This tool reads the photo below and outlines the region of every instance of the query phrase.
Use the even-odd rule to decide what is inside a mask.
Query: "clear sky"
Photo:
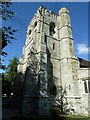
[[[5,59],[4,63],[7,65],[8,65],[8,61],[14,57],[14,56],[18,56],[16,57],[20,58],[22,52],[22,48],[25,42],[25,39],[27,27],[29,23],[36,11],[39,7],[41,5],[45,6],[47,9],[52,11],[58,14],[59,9],[63,7],[67,7],[70,11],[71,18],[71,22],[73,35],[74,40],[75,54],[80,57],[86,59],[88,59],[88,50],[89,50],[90,53],[90,48],[88,49],[89,46],[88,45],[88,3],[82,2],[49,2],[17,2],[13,2],[11,8],[11,10],[15,12],[16,14],[13,18],[12,20],[9,20],[5,22],[3,22],[3,26],[6,25],[10,25],[14,28],[19,30],[18,31],[15,35],[15,36],[17,39],[18,40],[14,41],[5,48],[5,50],[8,54],[6,58]]]

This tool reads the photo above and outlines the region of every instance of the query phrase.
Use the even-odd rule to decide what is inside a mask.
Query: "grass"
[[[76,115],[69,115],[71,116],[66,116],[65,120],[90,120],[90,117],[86,116]],[[64,119],[63,118],[63,120],[64,120]]]
[[[75,116],[73,115],[71,116],[65,116],[57,118],[47,117],[48,116],[40,117],[33,117],[29,118],[25,117],[15,117],[8,119],[1,119],[4,120],[90,120],[90,117],[84,116],[78,116],[80,115],[76,116],[75,114]]]

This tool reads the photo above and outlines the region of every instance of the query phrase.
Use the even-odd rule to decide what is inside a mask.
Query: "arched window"
[[[56,86],[55,85],[51,87],[50,90],[50,95],[56,95]]]
[[[34,23],[34,29],[37,25],[37,22]]]
[[[49,26],[49,31],[51,36],[53,36],[54,33],[55,35],[55,23],[53,22],[51,22]]]
[[[28,35],[32,34],[31,33],[31,30],[29,30]]]

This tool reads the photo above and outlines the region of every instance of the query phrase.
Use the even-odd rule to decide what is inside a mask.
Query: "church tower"
[[[23,73],[25,77],[24,77],[23,98],[23,106],[22,104],[23,111],[22,111],[24,115],[47,115],[49,114],[49,110],[52,105],[59,105],[60,96],[61,94],[60,89],[61,85],[67,91],[67,95],[70,100],[70,96],[76,96],[78,92],[75,90],[78,90],[78,86],[76,89],[77,83],[77,71],[78,61],[74,54],[74,46],[72,34],[72,30],[70,22],[70,14],[68,9],[66,8],[61,8],[58,15],[52,12],[53,11],[48,11],[47,9],[42,6],[41,5],[33,17],[31,21],[28,26],[25,45],[24,45],[21,58],[20,59],[20,63],[18,66],[18,72],[22,72]]]

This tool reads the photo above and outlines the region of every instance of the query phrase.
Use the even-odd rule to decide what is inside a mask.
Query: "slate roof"
[[[78,57],[80,64],[80,68],[90,68],[90,61],[88,61]]]

